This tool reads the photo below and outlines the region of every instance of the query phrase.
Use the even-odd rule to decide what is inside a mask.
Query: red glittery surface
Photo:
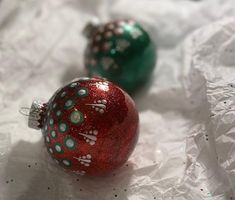
[[[79,79],[58,90],[48,103],[47,108],[43,122],[42,130],[48,151],[55,160],[57,162],[66,169],[79,174],[84,174],[94,176],[99,176],[107,174],[125,163],[135,147],[138,137],[138,125],[139,121],[138,114],[135,108],[133,100],[123,91],[118,87],[111,83],[102,79],[94,78],[90,79]],[[80,118],[74,118],[80,122],[75,123],[71,119],[75,111],[77,113],[81,113]],[[64,133],[60,128],[61,124],[67,124]]]

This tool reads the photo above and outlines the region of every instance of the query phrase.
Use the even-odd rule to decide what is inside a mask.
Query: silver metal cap
[[[98,18],[94,18],[90,20],[85,26],[82,32],[82,33],[85,37],[90,38],[94,32],[101,24],[100,20]]]
[[[39,130],[40,129],[41,129],[42,118],[45,111],[45,103],[41,103],[43,102],[36,100],[32,103],[29,113],[28,122],[28,126],[31,128]]]

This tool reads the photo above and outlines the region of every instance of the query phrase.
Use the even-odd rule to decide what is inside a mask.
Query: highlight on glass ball
[[[43,103],[39,101],[33,101],[30,111],[28,122],[29,127],[36,129],[41,129],[45,140],[45,144],[49,154],[57,163],[67,170],[80,175],[97,176],[105,175],[122,166],[128,159],[134,149],[138,139],[139,116],[133,101],[129,95],[117,86],[103,79],[97,78],[78,78],[65,86],[57,90],[47,103]]]
[[[156,54],[156,47],[149,35],[140,24],[133,20],[119,20],[110,22],[105,24],[100,24],[97,20],[89,22],[82,33],[88,38],[88,44],[86,49],[84,58],[85,66],[88,72],[89,76],[99,76],[104,77],[120,86],[122,88],[129,93],[133,93],[134,92],[149,80],[156,64],[157,55]]]

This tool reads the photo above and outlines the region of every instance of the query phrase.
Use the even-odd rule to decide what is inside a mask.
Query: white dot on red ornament
[[[71,138],[66,138],[65,140],[65,144],[67,148],[71,149],[75,148],[75,144],[76,144],[74,140]]]
[[[105,33],[105,37],[108,38],[112,37],[112,35],[113,35],[111,31],[109,31]]]
[[[105,100],[102,100],[102,103],[105,104],[107,103],[107,100],[103,99]]]
[[[59,123],[59,131],[63,133],[67,130],[67,125],[65,123],[61,123],[60,125]]]
[[[51,135],[54,139],[56,137],[56,133],[53,129],[53,131],[51,131]]]
[[[50,139],[47,135],[46,138],[46,142],[48,142],[49,144],[50,140]]]
[[[61,94],[61,97],[63,97],[67,94],[66,93],[64,90]]]
[[[70,115],[70,119],[72,123],[77,124],[81,124],[83,122],[84,118],[83,114],[79,111],[73,111]]]
[[[64,160],[62,161],[65,166],[70,166],[71,164],[71,162],[67,160]]]
[[[115,28],[115,34],[118,35],[122,35],[124,32],[125,31],[121,28],[117,28],[116,30]]]
[[[68,108],[69,108],[73,105],[73,101],[69,99],[69,101],[68,99],[65,103],[65,107]]]
[[[91,159],[91,155],[89,153],[87,156],[87,159]]]
[[[55,150],[60,153],[61,151],[62,153],[62,149],[60,144],[56,144],[55,146]]]
[[[93,132],[94,135],[97,135],[98,133],[97,129],[96,131],[95,129]]]
[[[49,148],[49,151],[52,155],[53,153],[53,149],[51,148]]]

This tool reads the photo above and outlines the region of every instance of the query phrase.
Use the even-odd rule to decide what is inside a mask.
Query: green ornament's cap
[[[101,24],[99,19],[98,18],[94,18],[88,22],[85,26],[82,32],[82,33],[85,37],[90,38],[94,32]]]

